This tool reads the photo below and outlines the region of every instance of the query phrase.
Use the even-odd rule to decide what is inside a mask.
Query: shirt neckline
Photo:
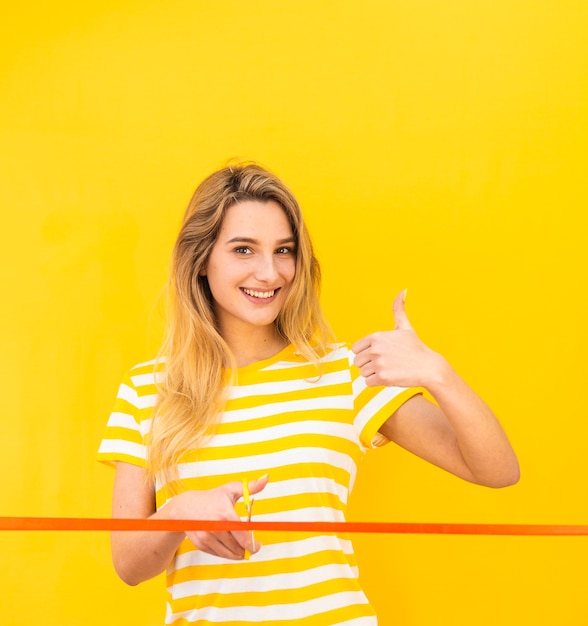
[[[258,371],[281,360],[288,356],[292,356],[295,354],[293,344],[288,344],[288,345],[271,357],[250,363],[250,364],[236,369],[237,373],[243,374]]]

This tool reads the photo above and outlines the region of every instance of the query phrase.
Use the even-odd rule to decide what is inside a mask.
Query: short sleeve
[[[356,367],[351,365],[351,369],[355,414],[354,424],[362,446],[366,448],[372,448],[381,446],[389,442],[385,436],[378,432],[380,428],[395,411],[409,399],[424,392],[423,388],[418,387],[408,388],[402,387],[368,386]],[[353,361],[354,354],[350,349],[350,361]]]
[[[123,461],[142,467],[146,467],[146,436],[149,430],[154,406],[157,398],[155,362],[149,362],[135,367],[127,373],[119,387],[113,410],[109,417],[97,456],[99,461],[111,464],[117,461]]]

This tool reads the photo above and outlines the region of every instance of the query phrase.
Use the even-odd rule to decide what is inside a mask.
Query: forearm
[[[180,532],[154,531],[118,531],[111,534],[111,547],[114,567],[121,579],[132,586],[156,576],[167,568],[185,535]],[[142,467],[124,462],[117,462],[113,496],[112,517],[122,519],[171,519],[175,506],[175,498],[156,512],[155,488],[150,478],[146,476],[145,471]]]
[[[516,483],[519,477],[519,468],[516,456],[502,427],[490,408],[465,382],[441,356],[434,375],[426,382],[425,386],[437,403],[453,430],[456,445],[474,481],[488,486],[499,487]]]
[[[181,532],[155,531],[116,531],[111,534],[111,547],[114,567],[120,578],[129,585],[136,585],[161,573],[167,568],[179,546],[185,538],[185,533]],[[153,515],[148,519],[169,519],[165,507]]]

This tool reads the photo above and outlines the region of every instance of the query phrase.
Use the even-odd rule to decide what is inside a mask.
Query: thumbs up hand
[[[384,436],[429,462],[469,481],[493,487],[501,487],[517,483],[519,476],[518,461],[505,433],[490,408],[465,382],[442,356],[428,348],[419,338],[410,323],[404,307],[405,292],[401,292],[394,301],[395,326],[393,330],[375,333],[361,339],[352,346],[355,356],[354,363],[369,386],[424,387],[436,401],[432,404],[422,396],[413,397],[397,409],[379,429]]]
[[[431,350],[421,341],[411,325],[405,310],[406,289],[395,298],[393,306],[395,325],[393,330],[373,333],[356,342],[352,347],[355,357],[354,362],[369,386],[397,386],[406,387],[419,386],[428,387],[430,383],[444,363],[443,357]]]

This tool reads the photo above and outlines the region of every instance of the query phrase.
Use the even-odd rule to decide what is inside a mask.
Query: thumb
[[[269,480],[269,475],[267,474],[256,480],[249,481],[248,485],[250,494],[253,495],[258,493],[262,491],[266,486]]]
[[[247,486],[250,495],[255,495],[264,489],[269,480],[269,476],[267,474],[256,480],[248,481],[243,480],[242,482],[234,481],[223,486],[222,489],[226,491],[227,495],[231,498],[233,505],[240,499],[245,497],[245,486]]]
[[[413,330],[405,310],[405,301],[407,290],[406,288],[396,296],[393,305],[393,312],[395,323],[395,330]]]

